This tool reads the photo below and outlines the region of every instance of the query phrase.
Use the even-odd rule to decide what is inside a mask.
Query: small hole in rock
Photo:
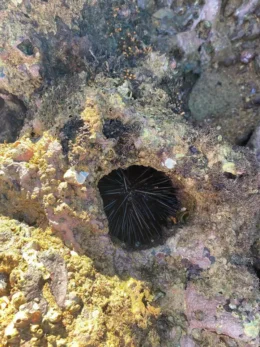
[[[17,46],[18,49],[26,55],[28,56],[32,56],[34,53],[34,48],[31,42],[29,42],[31,41],[27,39],[23,41]]]
[[[229,172],[225,172],[224,174],[227,179],[234,179],[232,180],[236,179],[237,176]]]
[[[180,209],[180,203],[177,195],[178,189],[174,187],[171,180],[165,173],[155,170],[154,168],[134,165],[122,170],[121,168],[114,170],[99,181],[98,186],[103,202],[105,213],[108,219],[109,227],[109,233],[113,240],[120,240],[129,248],[151,247],[162,241],[163,235],[163,227],[167,226],[167,221],[171,218],[175,218],[177,213]]]
[[[236,143],[239,146],[247,146],[254,132],[254,129],[252,129],[248,131],[239,137],[237,138]]]

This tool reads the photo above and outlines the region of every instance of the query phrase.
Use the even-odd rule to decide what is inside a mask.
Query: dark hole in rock
[[[229,172],[224,172],[224,176],[228,179],[233,179],[234,181],[237,177],[237,176]]]
[[[183,60],[184,54],[184,52],[179,48],[175,48],[173,49],[168,53],[173,56],[175,60],[180,61],[182,58]]]
[[[252,129],[248,131],[239,137],[237,138],[236,143],[239,146],[247,146],[254,132],[254,129]]]
[[[22,101],[13,95],[1,93],[5,96],[3,97],[0,96],[0,117],[1,121],[0,132],[0,144],[5,142],[10,143],[16,140],[23,125],[26,114],[26,108]]]
[[[254,265],[253,268],[258,279],[260,280],[260,261],[259,259],[257,263],[256,261]],[[260,283],[259,281],[259,285],[260,287]]]
[[[28,56],[32,56],[34,53],[34,48],[30,40],[27,39],[23,41],[18,45],[17,44],[17,48],[26,55]]]
[[[254,271],[256,275],[259,280],[259,287],[260,285],[260,239],[257,239],[251,247],[252,263],[253,271]]]
[[[0,110],[4,107],[5,103],[4,99],[0,97]]]
[[[110,236],[114,241],[119,240],[123,242],[127,248],[133,249],[147,247],[151,247],[163,241],[163,227],[167,226],[167,221],[175,217],[180,208],[180,203],[177,195],[178,189],[174,187],[172,181],[165,173],[155,170],[154,168],[134,165],[124,169],[120,168],[103,177],[99,182],[98,186],[103,202],[105,212],[108,219]]]
[[[223,306],[223,308],[224,308],[226,312],[231,312],[234,311],[230,308],[229,304],[230,306],[230,300],[226,300],[226,302]]]

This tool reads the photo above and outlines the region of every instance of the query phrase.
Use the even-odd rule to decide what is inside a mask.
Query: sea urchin
[[[98,186],[103,202],[104,208],[109,224],[109,232],[111,236],[116,238],[123,242],[130,248],[136,248],[142,246],[152,245],[156,241],[160,241],[162,237],[162,228],[170,217],[174,217],[179,209],[180,205],[176,194],[177,190],[173,186],[171,179],[162,172],[157,171],[154,168],[134,165],[124,169],[120,168],[103,177],[99,182]]]

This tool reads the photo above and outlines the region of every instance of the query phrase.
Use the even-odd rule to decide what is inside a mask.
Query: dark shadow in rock
[[[82,119],[78,118],[73,118],[66,122],[65,124],[62,129],[61,128],[60,135],[61,143],[63,151],[63,154],[68,154],[69,148],[69,143],[70,141],[74,141],[79,130],[79,129],[83,128],[84,124],[84,122]]]
[[[6,94],[6,93],[0,90],[0,117],[1,121],[0,134],[0,144],[5,142],[10,143],[14,142],[17,138],[23,126],[26,115],[26,108],[23,102],[15,96],[10,94]]]
[[[236,145],[241,146],[246,146],[248,145],[251,138],[254,132],[254,129],[250,130],[246,132],[241,136],[237,138]]]
[[[254,243],[251,248],[252,260],[253,270],[255,273],[259,281],[259,287],[260,285],[260,238],[254,242]]]
[[[32,32],[31,37],[33,37],[33,44],[39,49],[42,58],[41,65],[41,74],[47,83],[52,83],[62,76],[69,75],[87,70],[86,61],[92,62],[93,58],[90,52],[92,45],[87,35],[83,36],[80,36],[79,32],[70,28],[57,16],[56,18],[57,32],[56,34],[48,33],[49,34]]]

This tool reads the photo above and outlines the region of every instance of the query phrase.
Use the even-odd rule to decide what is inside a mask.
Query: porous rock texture
[[[230,49],[243,49],[224,35],[220,45],[219,17],[224,15],[230,36],[249,37],[249,31],[243,34],[243,17],[247,12],[250,23],[254,24],[256,7],[254,2],[240,3],[236,11],[233,0],[223,9],[219,1],[194,4],[188,13],[188,2],[155,1],[84,1],[72,2],[11,0],[0,4],[1,31],[0,70],[0,91],[19,100],[27,109],[26,119],[18,139],[0,145],[0,305],[0,346],[156,346],[242,346],[259,346],[259,208],[259,166],[251,148],[234,146],[234,117],[222,132],[215,122],[221,123],[219,114],[214,115],[213,126],[194,127],[192,120],[199,120],[187,108],[199,87],[195,84],[189,103],[189,94],[199,75],[219,72],[224,61],[220,51],[230,55]],[[98,185],[99,180],[114,169],[125,168],[131,165],[149,166],[166,173],[177,187],[181,209],[164,230],[164,239],[153,247],[129,250],[122,244],[111,240]],[[208,49],[215,41],[215,54],[210,55]],[[236,69],[242,65],[232,65],[230,69]],[[247,67],[254,68],[252,60]],[[223,113],[231,111],[221,107]],[[198,38],[191,42],[188,37]],[[177,16],[180,22],[172,21]],[[229,41],[228,50],[224,44]]]

